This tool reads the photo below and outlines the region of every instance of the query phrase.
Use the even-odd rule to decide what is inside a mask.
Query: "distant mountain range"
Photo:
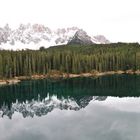
[[[83,30],[76,27],[66,28],[64,28],[53,30],[43,25],[39,24],[32,24],[34,25],[28,24],[20,24],[18,28],[16,29],[11,29],[8,24],[1,28],[0,29],[0,49],[14,49],[12,50],[21,49],[38,49],[42,46],[46,47],[46,48],[51,46],[67,44],[81,44],[85,45],[94,44],[102,44],[111,43],[102,35],[94,36],[90,36]]]

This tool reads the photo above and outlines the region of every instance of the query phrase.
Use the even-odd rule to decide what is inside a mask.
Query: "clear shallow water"
[[[17,85],[12,85],[0,88],[0,140],[56,140],[94,140],[140,140],[140,96],[140,76],[121,76],[109,76],[101,77],[97,79],[91,78],[77,78],[66,80],[53,81],[47,80],[25,81]]]

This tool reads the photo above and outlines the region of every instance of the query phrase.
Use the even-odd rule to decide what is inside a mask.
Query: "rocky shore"
[[[16,84],[20,82],[20,80],[15,78],[14,79],[10,79],[6,80],[8,79],[2,80],[0,80],[0,85],[5,85]]]
[[[68,73],[64,73],[57,71],[52,71],[52,72],[45,75],[40,75],[24,76],[15,77],[12,79],[6,79],[0,80],[0,85],[3,85],[16,84],[22,81],[23,80],[27,80],[34,79],[32,80],[39,79],[52,79],[67,78],[83,77],[97,77],[107,75],[122,74],[133,74],[140,75],[140,70],[132,71],[134,70],[127,70],[125,71],[120,70],[116,71],[112,71],[104,72],[93,71],[89,73],[74,74]]]

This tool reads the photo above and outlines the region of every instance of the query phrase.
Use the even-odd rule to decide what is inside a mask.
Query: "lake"
[[[88,78],[77,78],[54,80],[49,79],[45,80],[32,80],[24,81],[18,84],[14,85],[0,86],[0,140],[139,140],[140,138],[140,76],[132,75],[113,75],[111,76],[106,76],[95,78],[90,77]]]

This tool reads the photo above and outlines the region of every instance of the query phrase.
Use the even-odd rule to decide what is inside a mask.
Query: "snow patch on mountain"
[[[102,35],[99,35],[91,37],[92,41],[96,43],[97,44],[109,44],[111,42],[109,40],[105,38],[106,37]]]

